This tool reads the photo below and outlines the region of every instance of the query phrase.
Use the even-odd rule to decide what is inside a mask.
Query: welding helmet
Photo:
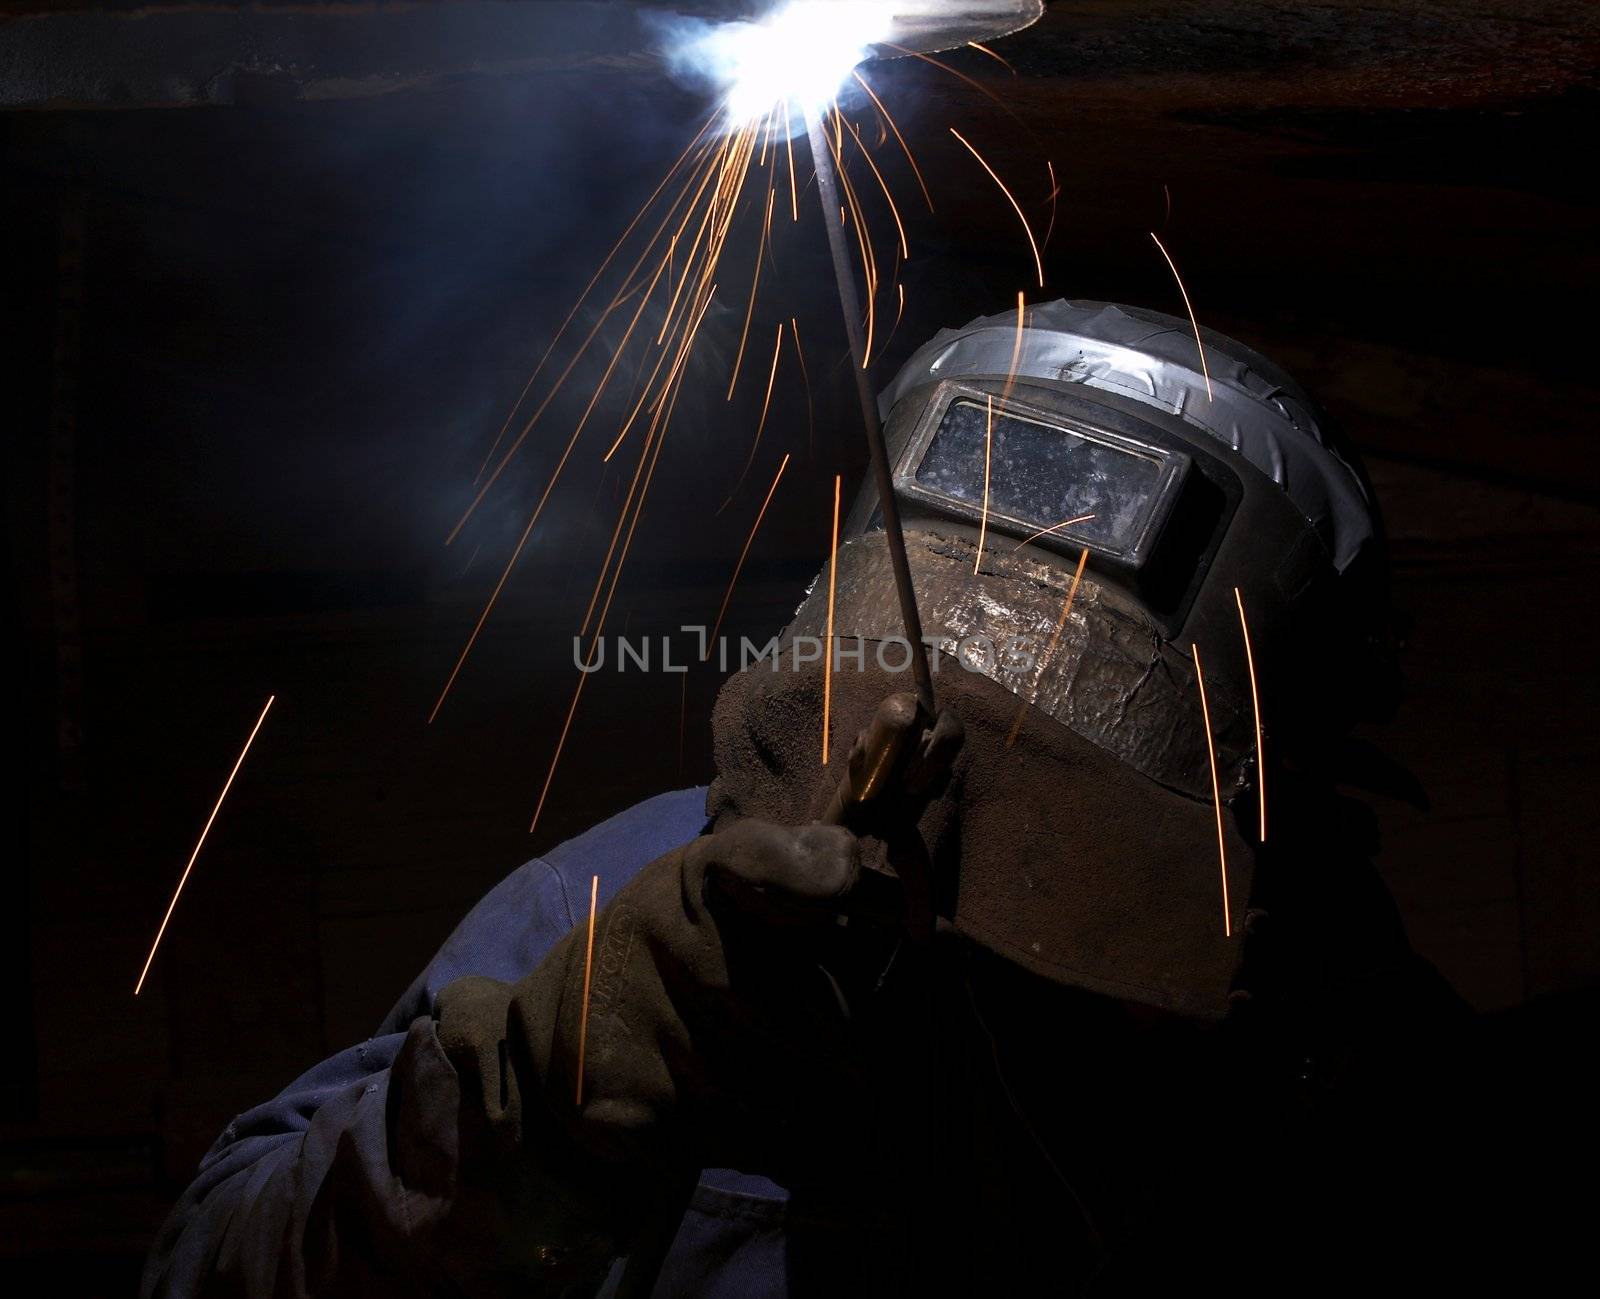
[[[1164,785],[1197,797],[1210,797],[1210,775],[1192,666],[1197,651],[1210,673],[1212,722],[1225,798],[1246,789],[1254,756],[1256,700],[1268,705],[1274,739],[1286,754],[1318,745],[1362,715],[1386,712],[1393,700],[1392,659],[1386,650],[1387,570],[1380,515],[1360,464],[1300,386],[1264,356],[1214,331],[1203,331],[1203,353],[1188,322],[1145,309],[1100,303],[1061,301],[992,318],[941,333],[913,355],[880,398],[901,519],[921,551],[942,550],[975,580],[930,580],[918,589],[925,628],[962,661]],[[839,558],[840,628],[866,636],[891,633],[896,605],[862,562],[882,549],[867,540],[882,527],[875,489],[867,487],[850,513]],[[1100,609],[1120,620],[1094,654],[1027,652],[1016,632],[1051,627],[1080,556],[1086,559],[1067,639]],[[1163,709],[1149,696],[1184,695],[1182,709]],[[1147,646],[1129,654],[1111,649],[1137,635]],[[1112,707],[1110,697],[1135,684],[1139,695]],[[1156,649],[1166,669],[1150,675]]]
[[[1391,688],[1381,613],[1387,607],[1381,523],[1364,473],[1302,389],[1262,355],[1207,330],[1202,353],[1189,322],[1129,306],[1062,301],[947,329],[914,354],[879,400],[925,635],[939,654],[938,697],[961,711],[970,738],[961,804],[928,833],[960,846],[959,886],[946,904],[957,925],[999,952],[1064,983],[1190,1013],[1220,1015],[1238,963],[1235,928],[1252,890],[1258,752],[1289,760],[1324,745]],[[853,505],[828,580],[819,580],[784,636],[790,643],[825,635],[831,603],[834,637],[883,646],[902,636],[876,492],[869,486]],[[843,718],[870,708],[883,683],[847,671],[833,674],[834,707]],[[772,712],[795,687],[775,680],[755,686]]]

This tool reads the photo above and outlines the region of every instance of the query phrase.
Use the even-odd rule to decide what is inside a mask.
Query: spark
[[[602,458],[603,463],[608,463],[627,436],[640,413],[649,402],[656,378],[672,353],[664,349],[660,354],[636,401],[622,425],[616,437]]]
[[[1007,111],[1011,111],[1001,100],[975,79],[959,71],[953,67],[925,53],[895,44],[885,43],[885,47],[893,50],[902,55],[918,59],[955,77],[994,101]]]
[[[667,256],[657,269],[623,335],[613,352],[612,357],[574,429],[567,447],[567,454],[571,451],[606,389],[646,308],[652,297],[656,286],[671,259],[671,244]],[[565,454],[560,463],[565,463]],[[561,470],[558,463],[557,474]]]
[[[811,101],[795,78],[810,79],[820,62],[844,56],[850,28],[867,20],[832,21],[845,7],[804,2],[794,7],[810,14],[802,29],[786,28],[789,17],[764,24],[754,44],[736,51],[720,112],[706,123],[630,224],[565,320],[480,468],[477,495],[450,535],[452,540],[504,472],[583,358],[601,344],[601,331],[626,303],[633,317],[563,452],[429,719],[435,717],[505,587],[577,442],[605,398],[616,402],[623,386],[622,353],[632,345],[639,353],[622,408],[628,412],[602,460],[609,463],[638,422],[644,440],[626,493],[618,475],[615,494],[624,497],[578,637],[591,637],[587,663],[594,663],[675,409],[689,380],[689,358],[716,290],[717,271],[734,223],[761,210],[745,186],[755,166],[768,173],[757,179],[769,190],[726,398],[737,392],[766,260],[777,272],[773,219],[786,159],[793,221],[799,221],[799,186],[793,143],[796,107],[824,118],[830,104],[834,117],[824,136],[840,175],[841,223],[855,227],[866,285],[864,362],[892,339],[905,314],[906,291],[898,276],[910,253],[906,225],[884,170],[867,145],[867,124],[846,121],[833,94],[849,73],[877,109],[879,149],[893,132],[931,211],[931,194],[910,145],[883,101],[853,64],[839,66],[828,92]],[[864,197],[844,166],[846,127],[890,207],[898,237],[892,269],[875,249]],[[529,827],[537,828],[590,672],[584,670],[575,686]],[[760,415],[736,493],[754,464],[770,416],[785,327],[779,323]],[[752,527],[717,616],[717,633],[731,606],[731,597],[791,456],[784,455]],[[620,285],[595,324],[579,342],[572,325],[605,278],[621,273]],[[808,445],[814,445],[814,399],[796,318],[788,318],[807,402]],[[877,299],[884,277],[895,283],[895,326],[880,344]],[[1032,246],[1041,286],[1043,262],[1027,218],[993,168],[962,138],[1017,212]],[[571,336],[564,350],[573,354],[547,393],[534,385],[541,374],[553,373],[557,346]],[[644,312],[659,313],[658,293],[667,310],[652,343],[642,322]],[[986,513],[993,426],[992,398],[986,451]],[[531,413],[508,450],[503,446],[526,407]],[[741,97],[760,90],[748,113],[741,112]],[[634,255],[635,239],[647,240],[630,268],[621,270]],[[784,160],[777,153],[779,130],[783,132]],[[840,507],[841,480],[836,482],[836,516]],[[680,717],[680,763],[685,725]]]
[[[1034,533],[1018,543],[1014,548],[1014,552],[1043,536],[1053,533],[1063,528],[1079,523],[1090,521],[1097,517],[1093,512],[1068,519]]]
[[[775,276],[779,272],[775,257],[774,246],[775,241],[772,236],[772,223],[776,191],[775,186],[769,184],[769,195],[763,237],[763,245],[765,253],[767,266]],[[771,178],[771,171],[769,167],[769,181]]]
[[[1026,217],[1017,201],[996,172],[982,156],[955,128],[950,127],[951,134],[973,155],[999,188],[1016,213],[1024,228],[1035,262],[1039,288],[1044,288],[1044,276],[1039,248]]]
[[[899,143],[904,154],[920,187],[930,212],[935,211],[930,192],[921,171],[909,146],[894,119],[880,99],[858,70],[851,74],[871,100]]]
[[[866,369],[870,363],[876,316],[875,309],[878,281],[875,255],[867,228],[864,213],[845,166],[842,151],[842,116],[835,105],[834,111],[835,133],[829,140],[839,184],[849,205],[860,248],[866,284],[866,306],[865,339],[861,362],[862,369]]]
[[[829,761],[829,744],[831,720],[831,685],[834,645],[836,571],[840,520],[842,477],[836,473],[834,485],[831,539],[830,546],[828,598],[825,644],[826,650],[824,677],[824,698],[821,753],[821,763],[825,768]]]
[[[905,228],[897,206],[886,182],[863,142],[859,132],[853,124],[848,124],[852,135],[855,139],[862,156],[866,160],[884,195],[896,225],[899,238],[899,244],[902,260],[909,259],[909,248]]]
[[[663,351],[645,384],[644,390],[623,425],[617,437],[602,458],[603,462],[608,462],[627,435],[641,410],[649,403],[652,412],[658,409],[673,380],[673,376],[681,362],[682,351],[676,355],[669,351]],[[656,393],[655,401],[650,403],[650,394],[656,378],[669,356],[674,356],[673,365],[667,381]],[[695,337],[712,297],[708,294],[684,337],[686,342]],[[711,286],[713,296],[716,286]],[[708,250],[707,257],[713,256]]]
[[[562,388],[611,314],[624,302],[623,292],[619,292],[618,296],[606,307],[550,390],[525,424],[512,444],[496,466],[494,471],[487,482],[483,483],[472,501],[446,538],[446,545],[452,544],[455,539],[520,448]],[[641,266],[648,257],[651,249],[655,247],[661,234],[669,224],[692,184],[692,179],[690,185],[686,185],[669,209],[647,243],[643,251],[624,277],[624,292]],[[716,154],[705,169],[705,176],[690,203],[685,218],[685,224],[692,215],[707,182],[717,171]],[[604,264],[573,308],[566,323],[562,327],[563,333],[571,319],[586,300],[595,282],[604,269]],[[607,259],[607,264],[621,246],[620,242]],[[475,483],[483,477],[481,467]],[[728,153],[726,144],[719,152]],[[497,437],[495,444],[497,448],[501,439]],[[657,192],[665,186],[665,179]],[[677,233],[682,233],[682,225]],[[493,456],[492,447],[489,459]],[[540,366],[545,363],[541,359]],[[629,231],[634,227],[630,224]]]
[[[766,166],[768,152],[776,122],[776,115],[779,105],[775,103],[769,107],[762,125],[762,142],[761,151],[757,165]]]
[[[994,103],[1017,123],[1037,144],[1040,140],[1037,134],[1006,102],[980,82],[949,65],[927,54],[885,42],[884,47],[926,63],[958,79]]]
[[[1013,77],[1017,76],[1016,69],[1005,59],[987,46],[974,41],[967,42],[968,47],[985,55],[997,62],[1009,72]]]
[[[783,343],[784,325],[781,321],[778,326],[773,355],[760,418],[750,450],[739,476],[729,494],[716,513],[720,514],[730,504],[742,485],[752,465],[763,434],[768,415]]]
[[[1259,809],[1259,841],[1265,843],[1267,836],[1267,824],[1265,782],[1265,766],[1262,719],[1251,639],[1240,589],[1236,586],[1234,590],[1246,653],[1254,715],[1257,769],[1257,793]]]
[[[761,259],[766,243],[766,232],[770,225],[773,202],[773,193],[769,188],[765,222],[758,251],[748,299],[743,331],[740,340],[727,393],[727,400],[732,401],[741,365],[760,279]]]
[[[898,331],[904,314],[905,304],[905,291],[904,284],[897,281],[895,286],[897,291],[897,307],[895,319],[893,325],[880,350],[880,356],[886,351]]]
[[[599,875],[592,875],[584,971],[583,994],[580,1016],[575,1104],[581,1108],[583,1099],[586,1041],[592,979],[593,954],[596,922]]]
[[[1010,396],[1016,380],[1020,363],[1025,325],[1025,293],[1019,289],[1017,296],[1017,319],[1013,349],[1008,368],[1007,377],[1001,399],[1003,404]]]
[[[791,457],[785,454],[747,537],[731,577],[709,639],[702,657],[702,662],[709,654],[711,644],[715,642],[746,558]]]
[[[653,417],[643,446],[614,528],[578,632],[580,638],[588,634],[590,622],[594,615],[608,576],[611,572],[611,563],[623,534],[624,526],[632,509],[638,487],[644,473],[660,420],[659,416]]]
[[[1178,286],[1191,322],[1196,341],[1209,401],[1213,400],[1212,386],[1204,347],[1197,319],[1184,283],[1172,258],[1165,246],[1155,232],[1151,231],[1150,236],[1162,254],[1170,269]]]
[[[620,348],[615,351],[601,384],[570,437],[496,583],[468,639],[462,649],[428,718],[429,725],[434,721],[492,612],[566,465],[591,412],[622,353]],[[661,274],[659,269],[628,327],[623,343],[632,333]]]
[[[654,440],[654,446],[629,526],[605,602],[601,609],[586,664],[593,662],[595,649],[600,645],[600,637],[620,580],[620,575],[643,509],[644,500],[649,488],[676,402],[677,388],[672,388],[672,398],[653,420],[649,437]],[[527,832],[533,833],[542,814],[584,687],[590,673],[581,671]],[[648,439],[641,454],[641,466],[646,451],[650,451],[651,443]],[[706,298],[707,308],[716,289],[714,284]],[[687,345],[692,346],[692,334]],[[703,318],[704,307],[698,317]]]
[[[614,304],[602,313],[556,382],[497,465],[487,481],[482,484],[478,492],[446,538],[446,545],[452,544],[517,452],[584,355],[588,347],[615,309]]]
[[[646,457],[650,454],[658,429],[665,430],[664,420],[670,420],[670,405],[656,411],[652,418],[629,491],[616,525],[579,632],[580,636],[587,634],[590,620],[593,616],[606,575],[610,569],[610,562],[617,549],[617,544],[637,489],[645,472]],[[662,393],[672,393],[672,402],[675,402],[683,362],[691,350],[701,324],[714,296],[717,286],[713,285],[691,327],[685,336],[667,379],[662,386]],[[654,458],[650,458],[650,466],[653,473]],[[616,577],[611,588],[614,594]],[[633,534],[630,525],[629,538]],[[658,444],[655,455],[659,455]]]
[[[1201,661],[1197,645],[1192,643],[1191,647],[1195,663],[1196,679],[1202,705],[1210,767],[1220,864],[1225,933],[1225,937],[1231,937],[1231,912],[1229,900],[1227,866],[1222,809],[1217,764]]]
[[[986,533],[989,507],[990,471],[993,425],[993,397],[986,397],[986,421],[984,467],[984,482],[980,526],[980,533],[974,565],[974,576],[978,574],[982,558]]]
[[[591,278],[551,340],[493,442],[474,480],[479,480],[547,361],[589,294],[625,244],[632,233],[685,161],[700,143],[716,119],[710,116],[640,209]]]
[[[666,380],[656,400],[655,406],[658,410],[667,394],[675,391],[677,377],[681,372],[703,319],[710,305],[716,286],[712,285],[712,294],[705,295],[700,311],[691,329],[687,332]]]
[[[754,441],[758,444],[768,416],[778,366],[782,351],[784,325],[781,321],[777,327],[775,346],[760,417]]]
[[[814,406],[806,363],[800,338],[800,333],[796,317],[791,317],[790,321],[793,340],[806,396],[808,423],[808,456],[812,450],[814,434]]]
[[[788,174],[791,193],[791,203],[792,221],[797,223],[799,219],[798,198],[792,142],[793,132],[790,117],[788,101],[784,102],[785,125],[785,144],[788,157]]]
[[[1052,160],[1047,159],[1047,169],[1051,186],[1049,197],[1050,209],[1050,217],[1042,246],[1048,248],[1052,239],[1057,220],[1058,210],[1058,202],[1061,191],[1060,185],[1055,173]]]
[[[663,344],[676,317],[679,298],[687,284],[698,254],[701,240],[707,230],[715,228],[716,197],[725,181],[728,162],[733,156],[732,148],[724,146],[724,162],[720,169],[714,165],[708,168],[686,210],[684,219],[673,236],[673,243],[680,239],[699,204],[700,198],[713,175],[719,176],[718,187],[702,218],[685,259],[684,273],[677,283],[656,339],[658,345]]]
[[[1082,550],[1058,621],[1041,662],[1041,667],[1052,659],[1069,616],[1086,566],[1089,550],[1086,545]],[[1014,744],[1028,708],[1028,701],[1021,700],[1006,740],[1006,747],[1011,748]]]
[[[149,953],[136,983],[134,995],[139,995],[178,900],[218,813],[275,699],[273,695],[268,698],[237,759],[217,799],[181,876],[173,896],[161,922]]]

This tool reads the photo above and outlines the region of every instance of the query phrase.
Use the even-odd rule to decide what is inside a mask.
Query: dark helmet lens
[[[1006,406],[995,399],[960,396],[949,403],[911,476],[916,488],[953,504],[983,510],[987,461],[989,526],[1026,536],[1046,531],[1055,539],[1115,555],[1132,556],[1173,482],[1171,455],[1158,448],[1136,447]]]

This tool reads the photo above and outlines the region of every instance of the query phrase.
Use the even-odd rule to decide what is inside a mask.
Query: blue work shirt
[[[385,1123],[391,1068],[414,1021],[430,1016],[437,994],[451,981],[468,974],[515,982],[531,972],[587,909],[591,878],[598,874],[601,906],[649,862],[699,835],[705,827],[704,788],[662,794],[619,814],[514,871],[473,908],[368,1040],[343,1051],[305,1073],[274,1098],[240,1115],[223,1131],[158,1237],[143,1278],[143,1295],[176,1297],[206,1294],[297,1295],[321,1288],[299,1238],[339,1156],[339,1194],[350,1194],[350,1163],[362,1198],[383,1200],[369,1212],[405,1238],[407,1189],[390,1167]],[[768,1180],[732,1171],[706,1171],[663,1268],[658,1293],[747,1299],[787,1294],[786,1194]],[[614,1290],[620,1266],[599,1293]]]

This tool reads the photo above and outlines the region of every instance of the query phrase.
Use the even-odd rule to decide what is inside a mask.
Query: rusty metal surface
[[[1531,0],[1514,6],[1475,0],[1052,0],[1040,22],[1004,47],[1021,76],[1007,99],[1026,117],[1045,83],[1055,83],[1056,110],[1092,86],[1119,81],[1149,106],[1156,100],[1261,106],[1259,87],[1271,84],[1274,99],[1314,102],[1433,103],[1551,94],[1576,84],[1594,86],[1600,8],[1583,0]],[[219,0],[0,0],[0,107],[151,106],[348,97],[424,87],[455,76],[532,74],[574,60],[570,41],[541,30],[558,10],[599,10],[611,45],[605,65],[626,62],[628,8],[614,0],[265,0],[249,4]],[[679,0],[668,8],[689,14],[731,14],[747,8],[738,0]],[[592,50],[593,27],[580,21],[572,37]]]
[[[1051,647],[1072,577],[1071,570],[1008,554],[1000,546],[986,550],[978,575],[973,574],[974,546],[969,540],[912,530],[906,541],[927,637],[938,649],[939,672],[977,671],[1162,785],[1197,799],[1210,800],[1211,788],[1204,727],[1191,661],[1167,645],[1129,598],[1085,575],[1057,643]],[[849,659],[856,638],[875,644],[902,640],[890,572],[880,533],[847,541],[839,550],[835,597],[835,635]],[[1218,748],[1219,775],[1225,799],[1245,787],[1253,734],[1247,697],[1227,681],[1208,677],[1207,687]],[[827,585],[817,582],[782,638],[823,638],[827,624]]]
[[[768,0],[415,0],[260,3],[48,4],[10,0],[0,11],[0,108],[169,107],[355,98],[427,87],[453,77],[535,75],[543,71],[654,65],[659,61],[660,17],[736,20],[774,7]],[[1014,32],[1038,20],[1042,0],[897,0],[891,40],[907,49],[936,50]]]

